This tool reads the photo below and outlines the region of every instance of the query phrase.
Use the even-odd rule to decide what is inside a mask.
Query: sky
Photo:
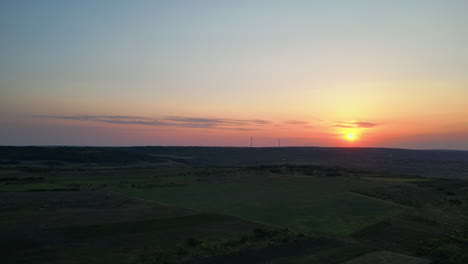
[[[282,146],[390,147],[421,149],[468,149],[468,0],[394,0],[266,1],[254,0],[242,1],[207,0],[127,1],[6,0],[0,3],[0,145],[67,145],[90,146],[184,145],[197,146],[250,146],[251,136],[255,146],[278,146],[280,138]]]

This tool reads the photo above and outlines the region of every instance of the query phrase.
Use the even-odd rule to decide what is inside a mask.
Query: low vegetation
[[[42,160],[35,160],[42,151],[34,148],[28,157],[21,154],[25,149],[5,155],[0,152],[0,245],[3,263],[49,263],[52,257],[56,263],[161,263],[208,264],[229,263],[320,264],[343,263],[350,260],[373,259],[379,253],[366,255],[375,251],[394,252],[423,261],[426,257],[438,263],[466,263],[467,227],[462,225],[468,216],[468,183],[463,180],[428,179],[400,173],[379,172],[350,166],[322,163],[307,165],[278,164],[255,166],[248,162],[240,166],[221,167],[228,157],[241,156],[248,152],[255,155],[274,150],[211,148],[202,153],[200,148],[153,148],[50,148]],[[309,153],[310,149],[288,149],[293,159]],[[107,152],[101,159],[91,164],[89,157]],[[261,161],[283,154],[258,157]],[[56,160],[61,152],[71,152]],[[206,165],[208,161],[218,166]],[[198,153],[196,158],[189,153]],[[244,156],[237,161],[244,162]],[[188,155],[180,155],[179,150]]]
[[[427,255],[434,259],[434,263],[455,264],[463,264],[468,263],[468,223],[467,223],[459,229],[455,231],[452,235],[439,238],[428,241],[423,242],[421,246],[421,254]]]
[[[385,193],[375,192],[366,190],[362,190],[354,189],[355,190],[351,190],[351,192],[358,194],[375,198],[394,202],[402,205],[416,207],[421,207],[421,205],[418,200],[405,199],[393,197]]]
[[[348,192],[352,179],[341,177],[334,177],[316,178],[307,176],[302,178],[273,179],[214,184],[205,184],[182,186],[167,188],[122,188],[117,190],[128,195],[203,211],[230,215],[269,224],[293,229],[329,237],[344,237],[365,227],[379,222],[403,212],[405,208],[397,205],[353,195]],[[366,184],[366,182],[356,182],[355,184]]]
[[[221,255],[230,254],[247,249],[251,250],[253,249],[277,245],[294,241],[301,241],[310,237],[306,234],[294,232],[288,229],[272,228],[255,228],[252,232],[240,234],[236,237],[228,239],[214,239],[206,240],[193,238],[189,238],[184,244],[180,244],[171,249],[163,249],[159,248],[151,250],[151,252],[140,256],[135,262],[139,264],[166,264],[179,263],[194,258],[206,258]]]

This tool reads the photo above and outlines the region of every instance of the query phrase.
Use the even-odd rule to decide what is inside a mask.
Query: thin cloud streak
[[[346,128],[372,128],[378,126],[379,124],[369,122],[359,121],[353,121],[351,122],[336,122],[338,123],[334,125],[331,127]]]
[[[337,124],[338,125],[334,125],[333,127],[344,128],[354,128],[354,126],[347,125]]]
[[[33,116],[37,118],[59,119],[66,120],[88,121],[114,124],[155,126],[162,127],[179,127],[192,128],[237,130],[243,131],[256,130],[262,130],[261,126],[268,125],[272,123],[271,121],[259,119],[237,119],[215,118],[203,118],[185,117],[169,116],[171,117],[154,118],[138,116],[112,115],[76,115],[74,116]]]
[[[361,128],[371,128],[379,125],[374,123],[368,122],[352,122],[354,123],[350,123],[357,126]]]
[[[292,120],[288,120],[290,121],[285,121],[284,124],[293,125],[305,125],[309,123],[309,122],[304,121]]]

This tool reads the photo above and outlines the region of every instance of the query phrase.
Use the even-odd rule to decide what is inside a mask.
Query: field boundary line
[[[280,226],[275,225],[259,221],[248,219],[233,215],[229,214],[223,214],[214,212],[204,211],[192,208],[178,206],[178,205],[159,202],[154,200],[150,200],[142,198],[131,196],[112,190],[111,190],[107,192],[114,194],[122,196],[127,198],[146,202],[153,203],[164,206],[177,207],[183,209],[191,210],[192,211],[205,214],[214,214],[218,215],[227,216],[239,219],[243,221],[259,224],[272,227],[281,228],[287,228],[294,231],[300,231],[291,228]]]
[[[350,193],[354,195],[359,196],[370,199],[376,200],[387,203],[401,207],[403,207],[407,209],[415,209],[415,207],[410,206],[402,204],[387,200],[372,196],[358,193],[357,192],[349,191],[347,192]]]

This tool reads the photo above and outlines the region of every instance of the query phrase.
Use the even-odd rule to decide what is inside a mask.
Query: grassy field
[[[366,180],[380,181],[397,182],[416,182],[431,181],[431,179],[417,178],[406,178],[388,177],[364,177],[360,176],[362,177],[357,177],[355,178]]]
[[[67,189],[69,188],[65,185],[61,184],[45,183],[28,183],[24,184],[14,184],[2,185],[0,188],[1,191],[35,191],[52,190]]]
[[[148,185],[159,186],[163,186],[177,184],[185,184],[193,182],[200,177],[196,174],[203,172],[204,174],[217,171],[214,169],[209,169],[196,168],[192,169],[188,168],[168,168],[144,169],[97,168],[83,170],[77,169],[63,169],[59,170],[49,169],[43,169],[33,170],[21,168],[16,170],[0,170],[0,191],[20,191],[43,190],[68,189],[91,189],[114,188],[124,186],[144,186]]]
[[[376,200],[354,195],[348,192],[353,184],[352,179],[341,177],[308,177],[306,178],[293,178],[285,180],[278,179],[258,182],[246,182],[181,186],[162,188],[124,188],[117,190],[128,195],[203,211],[225,214],[261,222],[277,226],[285,227],[330,237],[341,237],[349,235],[356,231],[396,215],[404,211],[403,207]]]
[[[158,248],[171,248],[184,243],[190,238],[195,237],[199,239],[228,239],[241,233],[250,232],[261,225],[228,216],[201,213],[177,207],[160,205],[100,191],[92,192],[66,191],[42,192],[0,192],[0,245],[1,263],[134,263],[139,256]]]
[[[445,240],[459,248],[462,227],[468,202],[466,195],[467,182],[459,180],[429,180],[419,177],[365,171],[333,166],[283,166],[233,167],[184,167],[162,168],[120,167],[4,168],[0,170],[0,249],[2,263],[117,263],[127,264],[182,263],[188,264],[249,263],[332,264],[355,259],[355,263],[373,261],[373,254],[360,260],[359,255],[378,250],[385,250],[411,256],[423,255],[442,259],[441,254],[451,254],[452,248],[444,248]],[[457,258],[464,257],[464,246],[456,252]],[[421,241],[426,245],[421,252]]]
[[[427,259],[417,258],[405,255],[384,251],[379,252],[375,252],[369,253],[347,262],[344,264],[368,264],[381,263],[404,264],[428,264],[432,262]]]
[[[284,229],[273,229],[262,224],[224,215],[199,212],[172,206],[167,206],[101,191],[44,191],[40,192],[0,192],[0,251],[2,263],[120,263],[124,264],[149,263],[180,263],[160,261],[163,256],[169,255],[186,263],[269,263],[273,261],[306,256],[310,263],[335,263],[331,256],[336,252],[343,252],[343,259],[348,259],[362,252],[368,252],[369,248],[363,245],[351,245],[338,240],[305,235]],[[191,240],[198,243],[190,244]]]

